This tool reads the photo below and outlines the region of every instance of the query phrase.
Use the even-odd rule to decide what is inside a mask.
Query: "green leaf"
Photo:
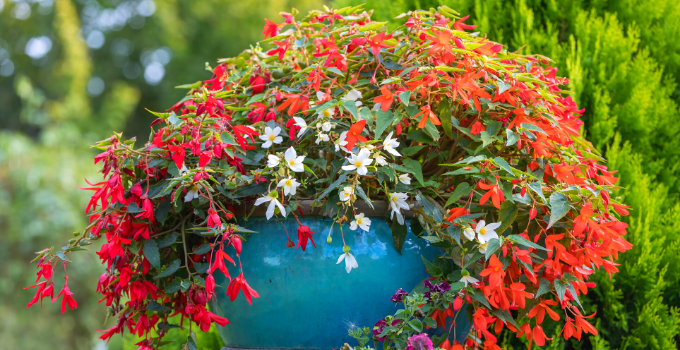
[[[473,263],[474,263],[485,256],[486,255],[478,251],[467,261],[466,261],[463,267],[464,268],[466,268]]]
[[[144,210],[139,207],[136,203],[133,202],[129,204],[127,208],[128,213],[133,214],[143,212]]]
[[[178,236],[179,236],[177,232],[173,232],[169,234],[160,238],[156,239],[156,243],[158,248],[163,248],[168,246],[172,244],[177,240]]]
[[[399,152],[403,155],[401,156],[407,156],[405,157],[411,156],[417,153],[426,146],[422,145],[424,146],[417,146],[404,148]]]
[[[549,228],[568,213],[571,207],[567,196],[559,192],[554,192],[550,197],[550,203],[551,211],[549,223],[547,228]]]
[[[379,139],[381,135],[388,127],[391,123],[394,116],[393,115],[392,111],[388,110],[387,112],[383,112],[381,109],[377,111],[376,119],[375,140]]]
[[[543,193],[542,188],[540,182],[532,182],[528,184],[528,187],[532,190],[542,198],[544,202],[548,202],[547,201]]]
[[[368,204],[371,208],[372,209],[374,209],[373,205],[371,201],[368,197],[364,191],[361,187],[362,186],[356,186],[355,189],[355,193]]]
[[[461,235],[461,231],[460,227],[451,225],[447,227],[447,232],[456,242],[460,244],[461,243],[460,239]]]
[[[164,292],[169,294],[174,293],[180,290],[181,286],[182,279],[177,277],[165,288]]]
[[[411,92],[410,90],[406,90],[406,91],[400,93],[398,96],[403,105],[406,107],[409,105],[409,101]]]
[[[344,108],[348,110],[353,117],[353,121],[354,119],[355,121],[359,119],[357,107],[355,101],[349,100],[348,100],[344,102]]]
[[[144,245],[143,252],[144,250],[144,255],[151,265],[155,267],[156,269],[160,269],[161,264],[160,263],[160,256],[156,240],[145,240]]]
[[[514,170],[507,162],[507,161],[502,158],[498,157],[496,157],[495,159],[494,157],[494,162],[498,165],[503,169],[505,170],[510,174],[514,176]]]
[[[157,275],[153,278],[157,279],[160,278],[167,277],[173,274],[179,269],[180,265],[180,260],[176,259],[167,267]]]
[[[210,244],[202,244],[202,245],[198,247],[193,250],[193,254],[197,254],[199,255],[204,254],[210,251],[211,251],[212,248],[211,248]]]
[[[474,291],[476,292],[470,292],[469,295],[474,299],[478,301],[484,305],[489,309],[491,309],[491,307],[486,299],[486,298],[483,293]]]
[[[437,143],[430,138],[427,134],[420,130],[413,130],[408,133],[407,138],[411,140],[415,141],[419,143],[423,143],[433,145],[437,145]]]
[[[344,74],[339,69],[335,67],[330,67],[332,68],[328,68],[327,70],[337,75],[345,77],[344,76]]]
[[[235,145],[237,144],[233,136],[228,132],[223,132],[220,136],[222,142],[233,145]]]
[[[441,276],[443,272],[442,269],[441,269],[426,259],[421,255],[421,258],[424,263],[429,274],[433,276]]]
[[[451,194],[445,205],[445,207],[447,207],[451,204],[458,200],[463,194],[471,192],[470,191],[471,185],[466,182],[462,182],[458,184],[458,185],[455,189]]]
[[[155,211],[155,217],[161,225],[164,224],[167,218],[169,212],[171,208],[171,203],[167,201],[163,201],[162,203],[161,201]]]
[[[245,186],[234,191],[233,191],[232,195],[236,198],[251,196],[259,194],[266,192],[268,188],[268,185],[265,181],[260,183],[253,183]]]
[[[488,243],[485,255],[485,259],[487,259],[487,260],[501,247],[500,240],[496,238],[492,238]]]
[[[506,146],[511,146],[515,144],[516,144],[520,137],[520,136],[521,135],[517,134],[510,129],[506,129],[506,135],[507,139]]]
[[[429,317],[425,317],[423,321],[424,321],[424,323],[432,328],[436,328],[437,324],[436,320],[435,320],[431,317],[427,316]]]
[[[314,203],[318,203],[319,202],[327,196],[330,192],[336,188],[342,183],[345,181],[346,177],[346,173],[342,173],[336,181],[331,184],[328,189],[327,189],[320,195],[315,199]]]
[[[423,325],[421,321],[417,319],[414,319],[408,322],[408,324],[415,330],[419,333],[422,332]]]
[[[514,242],[520,245],[537,249],[548,251],[546,248],[532,242],[519,235],[511,235],[507,238]]]
[[[541,278],[538,290],[537,290],[535,298],[537,299],[538,298],[542,295],[548,292],[552,289],[552,285],[551,284],[547,279],[543,278]]]
[[[437,128],[430,120],[428,120],[423,130],[435,141],[439,140],[441,136],[438,129]]]
[[[396,220],[392,220],[388,218],[386,220],[391,230],[392,234],[393,242],[398,253],[402,255],[402,250],[405,239],[408,232],[408,228],[406,225],[402,225]]]
[[[518,214],[518,208],[516,204],[509,201],[504,201],[501,206],[499,217],[499,221],[501,222],[501,226],[497,229],[497,233],[502,234],[506,229],[510,227],[515,220]]]
[[[582,311],[583,309],[583,307],[576,293],[576,291],[572,283],[573,282],[567,282],[566,285],[570,293],[581,309]]]
[[[372,22],[363,26],[359,27],[359,31],[363,32],[375,30],[384,26],[388,22]]]
[[[558,302],[561,302],[564,298],[564,297],[566,290],[566,285],[561,280],[557,279],[555,279],[553,283],[557,294],[558,294]]]
[[[482,147],[486,147],[489,145],[494,142],[494,138],[486,131],[481,131],[481,132],[479,135],[483,143]]]
[[[424,186],[424,181],[422,173],[422,167],[420,163],[414,160],[408,159],[409,158],[405,158],[402,160],[405,167],[410,170],[410,171],[423,186]]]
[[[527,123],[521,123],[521,128],[525,129],[542,133],[546,135],[549,135],[539,127],[535,125]]]

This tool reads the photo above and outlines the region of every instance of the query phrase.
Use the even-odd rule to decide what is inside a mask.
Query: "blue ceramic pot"
[[[419,255],[431,260],[440,254],[440,249],[408,232],[401,256],[394,247],[391,231],[383,217],[370,217],[372,223],[369,231],[351,231],[344,225],[344,238],[359,266],[347,274],[344,262],[335,264],[342,253],[342,238],[338,224],[333,227],[331,246],[325,242],[333,221],[320,216],[305,216],[301,221],[317,234],[313,236],[317,247],[309,243],[306,250],[286,247],[287,237],[280,222],[259,217],[252,218],[243,226],[254,231],[244,244],[241,256],[244,276],[260,296],[250,306],[241,292],[233,303],[225,294],[229,281],[220,273],[215,275],[217,300],[210,303],[211,310],[229,319],[232,324],[217,328],[227,347],[257,349],[336,349],[346,342],[355,345],[356,341],[348,336],[348,330],[353,327],[373,327],[376,322],[400,308],[389,300],[398,287],[409,291],[428,276]],[[470,328],[465,313],[461,312],[458,318],[459,340]],[[293,218],[283,221],[292,239],[296,241],[298,223]],[[231,277],[239,275],[238,267],[229,266]]]

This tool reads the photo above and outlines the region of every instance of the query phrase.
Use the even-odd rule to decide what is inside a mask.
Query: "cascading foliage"
[[[372,207],[375,200],[385,200],[396,249],[400,252],[407,233],[406,211],[415,217],[408,222],[413,233],[444,250],[441,257],[412,268],[425,269],[433,276],[409,293],[400,289],[391,299],[405,308],[377,322],[373,329],[350,330],[364,348],[370,338],[394,348],[498,348],[497,335],[505,328],[542,346],[547,338],[540,326],[545,316],[564,321],[564,339],[598,333],[583,313],[578,297],[596,286],[587,279],[597,268],[617,273],[615,258],[632,247],[624,238],[627,226],[616,218],[628,214],[626,206],[609,197],[618,179],[600,163],[603,159],[580,135],[579,111],[547,57],[508,53],[499,45],[466,30],[473,29],[454,11],[444,6],[435,10],[410,12],[397,17],[407,21],[391,31],[384,22],[373,22],[361,7],[313,11],[297,22],[294,14],[283,13],[284,23],[266,22],[263,33],[271,51],[256,46],[234,58],[219,60],[211,79],[187,85],[188,95],[153,122],[149,143],[137,149],[119,133],[95,145],[104,180],[85,189],[95,191],[86,210],[91,224],[61,249],[50,248],[39,252],[37,293],[28,306],[54,296],[53,270],[60,261],[66,267],[72,253],[105,236],[106,240],[98,254],[106,269],[96,288],[118,322],[100,337],[106,340],[126,329],[142,338],[140,349],[158,348],[166,331],[179,326],[168,322],[173,315],[205,331],[214,323],[224,326],[230,322],[205,308],[215,293],[214,271],[220,270],[230,281],[226,292],[232,301],[242,292],[249,303],[260,296],[245,280],[259,276],[230,276],[226,264],[239,265],[243,242],[251,232],[235,224],[235,207],[251,202],[266,207],[266,219],[294,218],[299,222],[297,246],[306,250],[314,232],[300,222],[302,200],[309,200],[338,225],[327,234],[328,245],[345,230],[370,230],[371,220],[355,205],[359,200]],[[473,328],[469,339],[428,338],[423,328],[456,327],[447,317],[456,317],[465,302]],[[338,259],[348,272],[361,266],[342,239],[344,252]],[[62,312],[77,305],[65,281],[61,290]],[[185,346],[196,348],[193,332]],[[290,236],[282,249],[295,247]]]

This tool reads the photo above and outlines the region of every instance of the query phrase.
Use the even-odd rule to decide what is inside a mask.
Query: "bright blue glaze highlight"
[[[409,291],[427,276],[420,254],[430,261],[440,254],[440,248],[429,245],[427,241],[418,238],[409,231],[401,255],[396,251],[388,225],[382,217],[371,217],[370,231],[352,231],[344,224],[345,242],[349,245],[359,267],[347,274],[344,261],[337,265],[343,246],[339,225],[334,225],[331,246],[325,242],[333,221],[317,216],[307,216],[302,222],[318,234],[312,235],[316,248],[309,242],[306,250],[286,248],[287,236],[279,222],[262,218],[252,218],[243,226],[256,232],[244,242],[241,258],[244,269],[244,277],[260,296],[250,306],[241,292],[233,303],[225,294],[229,281],[220,273],[215,273],[217,302],[211,302],[211,310],[229,319],[231,323],[225,327],[217,327],[227,347],[282,349],[337,349],[346,342],[354,346],[358,343],[346,333],[351,326],[372,328],[381,318],[392,314],[403,305],[396,306],[389,299],[398,288]],[[457,319],[458,339],[468,332],[469,325],[463,309]],[[297,221],[293,219],[283,221],[292,240],[297,243]],[[235,278],[240,272],[237,267],[229,266],[230,275]],[[230,255],[236,260],[234,248],[227,248]]]

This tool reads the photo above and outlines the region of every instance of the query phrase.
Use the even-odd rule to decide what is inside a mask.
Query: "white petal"
[[[342,169],[346,171],[351,171],[357,169],[356,166],[355,166],[351,164],[343,166],[342,165]]]
[[[492,230],[492,231],[496,229],[501,226],[502,222],[497,222],[499,223],[491,223],[487,225],[486,226],[487,230]]]
[[[364,166],[357,168],[357,173],[362,176],[367,174],[367,168]]]
[[[277,136],[273,141],[274,143],[278,144],[282,143],[283,140],[281,136]]]
[[[257,206],[261,205],[260,204],[268,202],[272,200],[274,198],[267,196],[263,196],[265,197],[258,198],[255,203],[254,205]]]
[[[287,216],[287,213],[284,206],[276,199],[273,199],[272,202],[276,204],[278,207],[282,215],[285,217]]]
[[[344,260],[346,256],[346,254],[344,253],[342,254],[341,255],[337,261],[336,265],[337,264],[338,264]]]
[[[475,230],[479,233],[479,229],[480,230],[484,227],[485,227],[486,224],[484,220],[480,220],[476,226]]]
[[[273,197],[271,201],[266,212],[266,216],[267,220],[271,219],[275,212],[275,207],[276,207]]]
[[[295,149],[292,147],[291,147],[287,149],[285,153],[285,159],[288,164],[291,161],[296,159],[297,155]]]
[[[358,225],[356,221],[352,221],[350,224],[350,229],[352,230],[356,230]]]
[[[281,133],[281,129],[278,125],[273,131],[273,134],[278,135],[279,135],[280,131]]]

